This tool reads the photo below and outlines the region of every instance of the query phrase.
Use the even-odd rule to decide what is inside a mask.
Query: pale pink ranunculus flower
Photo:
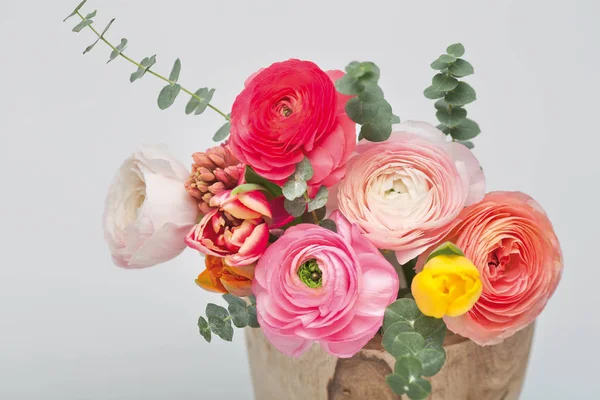
[[[186,191],[184,184],[189,175],[189,171],[167,151],[166,146],[148,146],[140,149],[124,162],[115,176],[106,199],[103,221],[104,235],[109,247],[114,263],[122,268],[142,268],[165,262],[179,255],[187,247],[184,240],[187,233],[197,220],[199,212],[195,201]]]
[[[347,165],[346,176],[332,192],[329,209],[338,208],[349,221],[357,224],[368,239],[379,248],[395,251],[398,261],[403,264],[416,257],[447,234],[457,216],[464,207],[480,200],[485,192],[485,179],[479,163],[471,151],[463,145],[449,140],[442,132],[428,123],[420,122],[407,122],[398,126],[387,141],[378,143],[362,140],[358,145],[354,155]]]
[[[483,288],[481,297],[470,311],[460,317],[444,317],[449,329],[482,345],[496,344],[527,326],[539,315],[556,289],[562,273],[563,261],[560,246],[550,221],[539,204],[526,194],[519,192],[491,192],[486,195],[482,201],[465,208],[458,218],[453,229],[443,241],[450,241],[456,244],[479,269]],[[429,250],[419,257],[417,271],[421,270],[428,255]]]
[[[382,324],[385,308],[396,300],[399,286],[398,275],[392,266],[373,245],[363,237],[358,226],[351,224],[338,212],[334,212],[331,218],[337,223],[337,233],[312,224],[301,224],[290,228],[275,243],[271,245],[259,260],[255,270],[253,289],[257,302],[257,314],[260,325],[267,339],[280,351],[291,356],[300,356],[316,341],[327,352],[338,357],[348,358],[355,354],[376,334]],[[302,271],[312,266],[319,268],[301,279]]]

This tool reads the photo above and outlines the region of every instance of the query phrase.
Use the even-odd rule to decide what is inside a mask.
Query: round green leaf
[[[448,46],[446,50],[448,54],[453,56],[456,57],[460,57],[465,54],[465,49],[463,45],[460,43],[456,43],[449,46]]]
[[[354,97],[346,102],[346,112],[349,118],[353,121],[361,125],[366,123],[372,120],[377,116],[378,110],[378,103],[370,103],[362,101],[358,97]]]
[[[476,100],[476,94],[474,89],[470,85],[465,82],[459,82],[455,89],[451,91],[445,95],[445,101],[449,104],[453,106],[462,106],[470,103]]]
[[[327,188],[325,186],[321,186],[318,191],[314,198],[309,201],[308,204],[308,212],[311,212],[321,208],[325,206],[327,202],[329,193]]]
[[[426,344],[434,344],[440,346],[443,344],[446,335],[447,329],[445,322],[441,319],[421,315],[414,323],[414,330],[422,336],[425,340]]]
[[[422,378],[418,378],[408,384],[409,388],[406,392],[410,399],[415,400],[422,400],[427,398],[431,393],[432,388],[430,382]]]
[[[232,341],[233,335],[233,329],[229,315],[228,311],[224,308],[215,304],[209,303],[206,308],[206,314],[211,331],[224,340],[228,341]]]
[[[474,148],[474,144],[470,141],[456,141],[461,144],[462,144],[468,148],[468,149],[472,149]]]
[[[464,77],[470,75],[474,73],[474,68],[470,63],[463,59],[457,59],[455,62],[448,66],[448,70],[453,76],[458,77]]]
[[[437,119],[443,124],[448,127],[454,127],[460,124],[465,120],[467,115],[467,111],[463,108],[459,107],[452,107],[454,108],[449,108],[438,110],[436,114]]]
[[[199,333],[203,336],[206,341],[210,343],[211,341],[211,331],[208,323],[204,317],[200,316],[198,320]]]
[[[409,332],[415,332],[411,325],[407,322],[401,321],[402,322],[397,322],[393,324],[386,329],[385,328],[382,343],[383,346],[386,351],[391,352],[394,340],[400,333]]]
[[[290,179],[282,186],[282,193],[286,199],[292,201],[296,199],[301,198],[306,191],[308,187],[307,183],[303,180]]]
[[[441,73],[434,76],[432,80],[432,84],[431,86],[432,90],[439,92],[447,92],[453,90],[458,85],[459,81],[455,78],[446,74]]]
[[[422,368],[421,361],[413,355],[405,355],[397,358],[394,369],[394,373],[400,376],[407,378],[409,382],[421,377],[422,373]]]
[[[406,322],[413,327],[414,323],[422,314],[418,308],[414,299],[403,298],[396,301],[386,308],[383,325],[384,332],[392,325],[398,322]]]
[[[405,394],[408,389],[409,391],[408,380],[396,374],[393,374],[386,376],[386,382],[395,394],[401,395]]]
[[[246,308],[247,304],[245,300],[241,298],[228,293],[222,296],[223,298],[229,305],[236,304],[240,306]]]
[[[450,133],[455,140],[465,141],[473,138],[477,136],[481,131],[479,125],[474,121],[469,119],[465,119],[458,125],[452,128]]]
[[[221,141],[225,139],[229,136],[231,127],[231,123],[227,122],[217,130],[212,139],[213,141],[217,142]],[[192,99],[195,100],[197,99]]]
[[[369,141],[374,142],[382,142],[386,140],[390,137],[392,130],[391,117],[386,118],[385,116],[380,117],[381,113],[379,113],[377,118],[363,125],[362,125],[360,133],[361,137]]]
[[[249,322],[249,316],[245,306],[238,304],[232,303],[234,304],[229,304],[228,309],[229,312],[234,325],[239,328],[242,328],[247,326]]]
[[[180,59],[177,59],[174,64],[174,65],[170,74],[169,80],[173,82],[177,82],[178,81],[181,69],[181,63]]]
[[[314,171],[310,162],[308,158],[304,156],[304,159],[297,164],[296,167],[295,174],[296,178],[301,180],[306,181],[310,180],[313,176],[314,175]]]
[[[333,220],[329,219],[325,219],[320,222],[320,226],[333,232],[337,233],[337,226]]]
[[[393,357],[397,358],[402,356],[411,354],[416,355],[420,350],[424,348],[425,344],[423,337],[419,334],[415,332],[404,332],[397,335],[394,339],[392,344],[390,353]]]
[[[384,98],[384,94],[381,88],[377,85],[372,84],[365,87],[364,89],[358,96],[363,102],[370,103],[376,103]]]
[[[446,96],[446,92],[440,92],[436,90],[431,86],[425,89],[423,93],[426,98],[431,99],[438,99],[443,97]]]
[[[164,110],[168,108],[173,104],[181,90],[181,86],[178,84],[173,85],[168,85],[163,88],[158,96],[157,103],[160,109]]]
[[[248,325],[252,328],[259,328],[260,326],[257,319],[257,312],[255,304],[250,306],[248,306],[247,310],[249,319],[248,321]]]
[[[443,366],[446,360],[446,353],[442,346],[438,347],[431,347],[425,348],[419,351],[417,355],[422,367],[422,375],[429,377],[433,376],[439,372]]]
[[[285,199],[284,202],[284,208],[291,216],[296,217],[300,217],[305,213],[307,206],[306,200],[302,197],[299,197],[293,200]],[[285,184],[284,187],[285,189]]]

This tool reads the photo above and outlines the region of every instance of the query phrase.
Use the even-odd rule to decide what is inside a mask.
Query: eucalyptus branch
[[[169,79],[150,68],[156,63],[156,56],[144,58],[141,62],[137,62],[125,54],[124,50],[127,45],[127,39],[122,39],[120,45],[116,46],[109,41],[104,36],[114,21],[113,18],[109,23],[102,33],[95,29],[92,18],[96,16],[96,11],[84,16],[80,11],[86,0],[84,0],[77,7],[65,20],[65,21],[76,14],[82,21],[72,29],[75,32],[79,32],[87,27],[97,36],[97,40],[85,49],[84,54],[90,51],[100,40],[112,49],[112,53],[108,63],[119,56],[136,66],[139,69],[131,75],[130,81],[133,82],[141,77],[146,73],[153,75],[168,84],[161,92],[158,98],[158,104],[161,109],[166,109],[172,105],[180,91],[187,93],[191,98],[186,107],[186,114],[194,113],[196,115],[201,114],[207,107],[210,108],[222,116],[229,122],[231,118],[225,113],[210,103],[215,89],[202,88],[195,92],[183,87],[177,83],[181,66],[179,58],[175,63]]]

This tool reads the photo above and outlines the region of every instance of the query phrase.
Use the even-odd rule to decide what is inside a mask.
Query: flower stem
[[[119,51],[116,47],[101,35],[93,26],[93,23],[87,26],[106,44],[114,51],[118,52],[121,57],[140,68],[145,69],[141,64],[135,61],[123,53]],[[177,82],[172,81],[149,68],[145,71],[164,81],[172,85],[173,85]],[[181,90],[199,101],[203,101],[204,100],[193,92],[187,89],[188,88],[181,87]],[[230,117],[226,114],[211,104],[209,102],[208,107],[210,108],[222,116],[229,121]],[[77,10],[77,14],[83,21],[86,18]]]
[[[311,213],[315,221],[315,224],[318,225],[319,225],[319,219],[315,211],[312,211]],[[304,194],[304,199],[305,199],[307,203],[307,205],[310,200],[309,196],[308,195],[306,191]]]

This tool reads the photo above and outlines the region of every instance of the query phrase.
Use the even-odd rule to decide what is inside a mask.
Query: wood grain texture
[[[406,396],[398,396],[391,392],[385,381],[385,376],[393,371],[394,359],[381,348],[381,337],[377,336],[355,356],[349,359],[339,359],[324,352],[316,345],[298,359],[288,357],[278,352],[266,339],[260,329],[246,329],[248,353],[256,400],[405,400]],[[533,336],[534,326],[530,326],[498,345],[482,347],[464,338],[449,333],[444,344],[447,354],[447,362],[440,372],[431,380],[433,388],[430,400],[518,400],[524,380]]]

